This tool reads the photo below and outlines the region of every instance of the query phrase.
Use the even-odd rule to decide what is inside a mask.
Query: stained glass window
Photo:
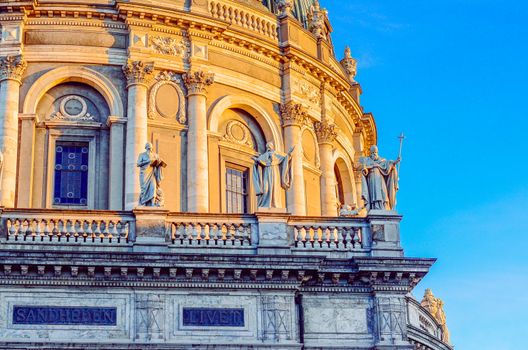
[[[247,200],[248,196],[247,181],[247,171],[237,169],[228,167],[226,170],[226,189],[227,211],[229,213],[247,213]]]
[[[88,173],[89,147],[88,143],[57,143],[55,148],[54,191],[54,199],[53,201],[55,205],[68,205],[87,206],[88,178]]]

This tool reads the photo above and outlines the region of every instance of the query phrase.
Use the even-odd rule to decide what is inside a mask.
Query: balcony
[[[242,255],[269,254],[276,255],[319,255],[344,258],[354,256],[367,257],[371,256],[402,257],[399,234],[399,224],[401,217],[392,212],[372,212],[366,217],[343,218],[339,217],[296,217],[280,212],[260,212],[253,215],[174,213],[157,209],[139,209],[129,212],[38,209],[1,209],[0,214],[0,243],[4,249],[35,249],[34,246],[46,246],[54,250],[78,249],[83,251],[98,250],[121,251],[161,251],[179,253],[196,253]]]

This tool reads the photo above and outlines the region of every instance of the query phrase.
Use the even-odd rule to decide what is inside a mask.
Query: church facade
[[[338,349],[407,349],[451,350],[442,302],[428,291],[420,304],[410,294],[432,265],[435,259],[407,258],[400,243],[400,219],[396,206],[399,158],[390,161],[378,155],[376,125],[372,114],[364,112],[360,103],[361,87],[355,80],[357,64],[349,49],[339,61],[331,42],[331,26],[326,13],[316,0],[95,0],[0,0],[0,349],[275,349],[323,350]]]

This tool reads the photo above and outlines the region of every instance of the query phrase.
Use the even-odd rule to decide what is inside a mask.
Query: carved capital
[[[208,73],[201,71],[197,71],[195,72],[190,72],[183,75],[183,80],[186,87],[188,91],[188,95],[205,94],[206,88],[214,83],[214,73]]]
[[[343,59],[340,62],[343,67],[345,70],[349,78],[350,82],[355,83],[356,83],[355,79],[357,72],[357,60],[352,57],[350,48],[346,47],[345,51],[345,55]]]
[[[282,123],[283,127],[292,126],[301,126],[305,121],[307,117],[307,113],[305,108],[301,104],[297,104],[292,101],[290,101],[285,104],[282,104],[280,108],[281,118]]]
[[[324,121],[320,122],[316,122],[314,123],[314,127],[317,137],[319,144],[330,143],[331,143],[336,139],[337,135],[337,128],[335,124],[332,124],[327,121]]]
[[[125,76],[127,80],[127,86],[141,84],[145,85],[149,82],[153,75],[154,67],[154,63],[147,63],[140,61],[128,61],[126,65],[122,68]]]
[[[292,9],[294,5],[294,1],[292,0],[275,0],[277,7],[280,16],[291,16],[292,12]]]
[[[0,81],[9,80],[14,80],[21,83],[21,78],[27,67],[27,63],[23,59],[21,55],[15,56],[8,56],[0,58]]]

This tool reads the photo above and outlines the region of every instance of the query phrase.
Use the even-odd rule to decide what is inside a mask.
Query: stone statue
[[[400,158],[394,161],[389,160],[379,157],[377,145],[370,148],[370,156],[360,158],[360,165],[358,169],[362,171],[362,198],[367,210],[394,210],[396,206],[396,194],[398,190],[398,172],[396,166],[400,161]]]
[[[347,46],[344,53],[344,57],[340,62],[342,66],[343,66],[349,78],[350,82],[355,84],[356,83],[355,78],[357,74],[357,61],[352,56],[351,49]]]
[[[255,164],[253,170],[253,174],[255,189],[258,199],[258,207],[267,208],[277,208],[277,200],[276,187],[280,181],[281,187],[286,190],[290,188],[292,179],[291,155],[294,149],[292,146],[287,155],[283,156],[276,153],[274,144],[270,142],[266,144],[266,151],[258,157],[253,157]]]
[[[433,316],[440,326],[442,330],[442,341],[449,344],[450,342],[450,336],[446,321],[446,316],[443,308],[444,302],[440,299],[435,297],[430,289],[426,289],[423,300],[421,302],[421,306],[428,310],[431,315]]]
[[[163,178],[163,174],[162,169],[166,167],[167,165],[158,155],[152,151],[152,144],[148,143],[145,146],[145,152],[141,153],[138,158],[137,165],[140,169],[140,181],[141,191],[139,201],[139,206],[156,207],[160,207],[164,205],[163,192],[160,187],[161,182]]]

